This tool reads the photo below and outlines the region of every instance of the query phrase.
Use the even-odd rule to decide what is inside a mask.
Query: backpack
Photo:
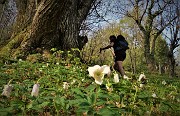
[[[123,39],[116,39],[115,44],[114,50],[117,51],[117,50],[121,50],[126,51],[128,48],[129,50],[128,43],[125,39],[121,40]]]

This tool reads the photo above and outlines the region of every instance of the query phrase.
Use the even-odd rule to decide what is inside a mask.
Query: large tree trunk
[[[64,50],[68,50],[72,48],[78,48],[79,46],[78,40],[78,36],[80,29],[81,23],[85,20],[92,5],[95,0],[37,0],[35,3],[35,0],[24,0],[23,4],[21,0],[16,0],[18,12],[16,26],[14,27],[18,27],[16,30],[14,35],[12,39],[5,47],[6,48],[2,48],[0,52],[4,51],[5,49],[9,48],[10,52],[8,53],[12,53],[12,49],[14,49],[13,52],[19,50],[20,50],[20,54],[22,52],[28,53],[36,49],[37,48],[49,49],[53,47],[60,48],[58,49]]]

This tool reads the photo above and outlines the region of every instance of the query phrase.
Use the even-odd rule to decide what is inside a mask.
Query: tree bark
[[[80,29],[80,27],[82,23],[86,18],[90,9],[91,9],[92,5],[95,1],[96,0],[37,0],[37,3],[33,0],[24,0],[24,2],[21,0],[16,0],[18,12],[16,26],[14,26],[19,28],[15,31],[15,36],[11,39],[18,38],[23,31],[24,36],[23,39],[18,39],[16,40],[21,40],[18,47],[15,47],[21,50],[21,52],[29,53],[37,48],[50,49],[54,47],[58,48],[62,50],[69,50],[72,48],[78,48],[79,46],[78,37]]]

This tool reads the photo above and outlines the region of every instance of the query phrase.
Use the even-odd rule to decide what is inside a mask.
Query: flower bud
[[[4,87],[3,91],[1,95],[9,97],[11,92],[13,88],[13,86],[11,85],[4,85]]]
[[[40,85],[37,83],[35,84],[34,84],[31,94],[31,96],[36,96],[37,97],[39,93],[39,89]]]

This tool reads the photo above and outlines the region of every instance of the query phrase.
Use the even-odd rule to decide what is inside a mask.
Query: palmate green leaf
[[[142,99],[145,98],[151,98],[152,97],[150,93],[147,91],[143,91],[138,93],[138,98]]]
[[[96,93],[93,93],[91,96],[91,102],[89,103],[94,104],[95,104],[97,98],[95,97],[97,96]]]
[[[105,92],[103,92],[105,93],[101,92],[98,94],[98,98],[103,99],[108,99],[106,98],[111,99],[112,99],[112,96],[109,94]]]
[[[85,107],[81,107],[76,110],[77,115],[79,116],[83,115],[81,114],[84,113],[92,110],[91,109],[91,108],[86,106]]]
[[[44,102],[38,106],[40,107],[38,108],[42,108],[49,105],[49,102],[45,102],[47,101]]]
[[[33,104],[31,103],[27,104],[26,107],[27,109],[31,109],[33,106]]]
[[[85,101],[83,102],[78,105],[78,108],[76,112],[78,113],[82,113],[86,112],[91,111],[93,110],[90,103],[87,101]]]
[[[83,99],[85,95],[79,88],[73,88],[72,91],[73,92],[79,96],[81,96]],[[75,96],[76,98],[76,95]]]
[[[63,107],[65,107],[65,98],[63,97],[56,97],[54,100],[55,103]]]
[[[2,108],[1,106],[0,111],[0,115],[2,111],[3,112],[12,112],[14,110],[13,107]]]
[[[83,101],[85,102],[80,103],[79,106],[80,107],[90,107],[92,105],[87,101]]]
[[[98,101],[97,99],[96,105],[98,106],[106,104],[108,102],[105,100],[99,99]]]
[[[117,113],[113,112],[114,111],[109,108],[106,107],[101,109],[97,112],[98,115],[105,116],[115,116],[115,114]]]
[[[96,86],[92,84],[88,86],[85,90],[86,91],[93,92],[96,87]]]
[[[74,100],[69,100],[68,103],[70,106],[78,106],[79,108],[79,104],[85,101],[85,99],[76,99]]]
[[[25,105],[26,104],[22,101],[18,100],[14,101],[11,101],[10,103],[12,108],[13,107],[15,109],[19,109]]]

